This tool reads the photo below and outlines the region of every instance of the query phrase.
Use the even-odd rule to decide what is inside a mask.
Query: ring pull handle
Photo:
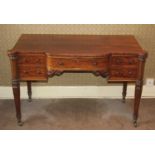
[[[91,63],[95,66],[97,66],[97,62],[95,62]]]
[[[121,59],[116,59],[116,63],[118,64],[122,63]]]
[[[64,66],[64,63],[62,62],[57,63],[61,66]]]

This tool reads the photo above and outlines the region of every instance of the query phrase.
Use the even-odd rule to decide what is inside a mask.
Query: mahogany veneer
[[[127,87],[127,83],[131,82],[135,83],[135,95],[134,108],[133,115],[134,125],[137,126],[138,113],[142,90],[143,82],[144,65],[147,54],[140,46],[134,37],[134,36],[129,35],[66,35],[40,34],[23,34],[19,39],[13,49],[8,52],[10,59],[12,71],[12,82],[14,97],[17,118],[19,125],[22,125],[21,119],[20,96],[20,81],[27,81],[28,91],[29,100],[31,101],[32,92],[31,91],[31,81],[47,81],[49,77],[56,75],[60,75],[65,72],[90,72],[97,76],[107,77],[108,82],[123,82],[123,90],[122,94],[123,98],[123,101],[125,101]]]

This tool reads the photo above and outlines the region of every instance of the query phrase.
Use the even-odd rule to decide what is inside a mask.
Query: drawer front
[[[135,80],[137,77],[137,69],[135,68],[124,68],[118,69],[120,68],[114,68],[116,69],[111,69],[110,73],[109,80],[123,80],[121,81],[126,80]]]
[[[43,65],[45,64],[46,60],[46,58],[44,54],[32,54],[34,55],[30,54],[25,54],[23,55],[24,54],[18,56],[18,64],[22,65],[22,64],[26,65],[30,64]]]
[[[134,55],[112,55],[110,59],[110,68],[109,81],[127,81],[125,80],[131,81],[135,81],[137,77],[139,63],[138,62],[138,56]]]
[[[47,80],[46,58],[47,57],[43,54],[33,54],[27,53],[25,54],[19,54],[18,57],[18,62],[19,76],[20,80]]]
[[[108,68],[108,59],[106,58],[57,58],[49,57],[48,62],[49,70],[53,69],[58,70],[103,70]]]
[[[46,80],[46,72],[45,68],[41,67],[27,66],[19,66],[19,76],[21,80],[30,80],[28,79],[35,80]]]
[[[129,65],[130,66],[139,64],[138,63],[138,58],[135,56],[120,56],[114,55],[116,56],[112,56],[111,59],[111,65]]]

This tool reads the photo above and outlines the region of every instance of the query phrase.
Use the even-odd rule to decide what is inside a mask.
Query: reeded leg
[[[134,106],[133,121],[134,126],[137,127],[137,121],[138,117],[139,107],[141,98],[143,83],[143,81],[139,80],[136,81],[135,90],[135,97]]]
[[[123,87],[122,98],[122,102],[125,103],[126,96],[127,92],[127,82],[123,82]]]
[[[32,92],[31,85],[31,81],[27,81],[27,90],[29,102],[33,101],[32,100]]]
[[[13,80],[12,83],[13,92],[15,105],[16,111],[17,122],[19,126],[22,126],[23,124],[21,120],[21,110],[20,95],[20,84],[18,80]]]

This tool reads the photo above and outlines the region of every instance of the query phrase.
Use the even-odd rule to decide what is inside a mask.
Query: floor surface
[[[25,124],[21,127],[17,126],[16,121],[15,115],[14,100],[0,100],[0,129],[3,130],[9,129],[22,130],[26,129],[28,130],[37,129],[35,130],[51,129],[55,129],[66,130],[75,129],[79,130],[90,129],[96,130],[97,129],[101,130],[102,129],[120,130],[127,129],[125,130],[155,129],[155,99],[143,99],[141,102],[139,117],[138,124],[137,128],[133,127],[132,120],[132,113],[133,99],[127,100],[126,99],[126,103],[122,103],[122,101],[118,99],[35,99],[30,103],[26,100],[22,100],[22,118]]]

